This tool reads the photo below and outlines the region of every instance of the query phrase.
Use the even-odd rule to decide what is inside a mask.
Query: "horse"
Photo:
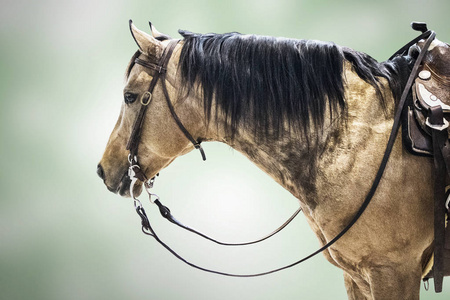
[[[139,195],[145,186],[145,178],[152,178],[178,157],[200,148],[199,142],[222,142],[240,152],[296,197],[310,226],[323,246],[334,238],[354,217],[370,188],[385,150],[400,94],[415,58],[411,54],[400,55],[389,61],[378,62],[367,54],[329,42],[230,33],[222,34],[198,34],[180,30],[181,40],[174,43],[172,38],[159,32],[151,25],[151,34],[140,30],[130,22],[130,30],[138,48],[127,67],[122,109],[96,170],[109,190],[125,197]],[[428,157],[416,157],[405,151],[400,135],[395,141],[386,169],[371,203],[354,226],[323,253],[329,262],[343,270],[348,299],[419,299],[420,284],[433,253],[433,199],[432,182],[433,160]],[[141,109],[144,105],[149,109],[141,115],[139,138],[133,160],[138,161],[143,178],[132,183],[128,172],[130,159],[127,144]],[[166,61],[164,79],[153,82],[161,70],[153,67],[163,56]],[[169,44],[173,47],[171,55],[167,56]],[[155,86],[148,92],[150,83]]]

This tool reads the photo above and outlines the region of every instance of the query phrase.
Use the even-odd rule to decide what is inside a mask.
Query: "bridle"
[[[211,270],[196,265],[188,261],[179,255],[160,239],[153,229],[142,204],[132,192],[138,179],[143,183],[151,202],[157,205],[162,216],[171,222],[182,228],[218,244],[229,246],[239,246],[253,244],[263,241],[279,232],[289,224],[301,211],[301,207],[281,226],[269,235],[255,241],[242,243],[225,243],[211,238],[189,227],[184,225],[174,218],[169,209],[161,203],[159,197],[151,192],[155,178],[148,179],[138,163],[138,148],[143,124],[146,111],[152,99],[152,93],[159,79],[161,79],[161,84],[166,101],[172,116],[180,129],[186,137],[202,155],[203,160],[207,160],[200,141],[194,139],[184,126],[178,117],[170,100],[165,81],[166,79],[167,65],[174,50],[179,41],[173,40],[169,42],[157,64],[149,62],[136,58],[135,63],[156,71],[148,89],[140,98],[141,108],[136,118],[127,147],[129,151],[129,161],[130,165],[128,174],[131,180],[130,191],[131,196],[134,200],[135,209],[141,219],[142,231],[153,238],[177,258],[190,266],[203,271],[226,276],[239,277],[255,277],[274,273],[297,265],[309,259],[327,249],[337,241],[353,226],[363,213],[374,196],[385,169],[399,129],[403,108],[420,65],[429,47],[435,36],[435,32],[421,28],[416,28],[412,29],[421,30],[422,34],[397,51],[390,59],[398,55],[404,55],[410,46],[422,39],[426,39],[424,46],[416,60],[401,96],[394,118],[394,122],[382,160],[371,187],[358,211],[346,227],[336,236],[321,248],[309,255],[289,265],[269,271],[255,274],[233,274]]]
[[[126,149],[130,151],[128,159],[130,164],[129,174],[132,181],[130,190],[132,196],[134,199],[132,191],[137,179],[143,182],[145,187],[149,189],[149,180],[140,167],[138,161],[138,149],[143,125],[147,109],[152,100],[153,91],[159,79],[161,79],[162,88],[168,106],[172,116],[180,129],[189,141],[194,145],[195,149],[199,150],[202,156],[203,160],[207,160],[205,154],[200,142],[194,139],[187,129],[184,126],[177,115],[172,104],[166,85],[166,78],[167,66],[171,56],[179,40],[172,40],[164,50],[158,63],[156,64],[137,58],[133,62],[155,71],[155,73],[151,81],[148,89],[140,98],[141,107],[134,123],[132,130]]]

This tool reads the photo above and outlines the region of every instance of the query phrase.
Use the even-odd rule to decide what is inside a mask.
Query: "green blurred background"
[[[1,161],[0,242],[0,300],[21,299],[265,299],[347,299],[341,271],[330,264],[321,255],[293,269],[261,278],[241,279],[221,277],[191,269],[177,260],[151,239],[143,235],[131,201],[108,192],[95,171],[120,109],[125,67],[137,47],[130,36],[127,22],[131,18],[140,29],[148,30],[147,21],[151,20],[160,31],[175,37],[179,28],[197,32],[238,32],[330,41],[368,53],[378,60],[385,60],[402,45],[417,35],[408,25],[414,20],[426,21],[437,33],[440,40],[450,42],[448,19],[450,4],[448,0],[333,1],[289,0],[166,1],[47,0],[37,1],[3,0],[0,12],[0,102]],[[279,226],[297,207],[296,199],[239,154],[225,145],[211,143],[204,146],[209,159],[203,163],[197,151],[178,159],[157,180],[155,190],[180,220],[224,240],[241,241],[261,236]],[[148,205],[147,212],[163,239],[193,262],[225,271],[243,273],[259,272],[290,263],[316,249],[318,242],[302,216],[280,235],[262,244],[239,249],[222,249],[174,228],[158,216],[155,208]],[[442,294],[421,290],[421,299],[450,299],[450,280],[446,277]]]

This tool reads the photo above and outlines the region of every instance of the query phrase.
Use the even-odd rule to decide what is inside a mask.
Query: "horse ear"
[[[151,30],[151,32],[154,38],[160,41],[169,40],[171,39],[171,37],[158,31],[153,24],[149,21],[149,26]]]
[[[132,36],[139,48],[142,53],[147,55],[150,56],[157,56],[161,53],[162,47],[161,42],[156,39],[152,36],[140,30],[133,24],[132,20],[130,20],[129,23],[130,31],[132,35]]]

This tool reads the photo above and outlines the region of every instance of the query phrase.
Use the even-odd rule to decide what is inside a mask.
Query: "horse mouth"
[[[129,176],[127,171],[122,177],[119,183],[116,187],[111,187],[107,186],[108,190],[123,197],[129,198],[131,197],[130,188],[132,181]],[[142,191],[142,184],[139,180],[134,184],[133,191],[133,195],[136,197],[140,195]]]
[[[119,195],[123,197],[130,198],[131,196],[131,184],[132,182],[130,177],[127,172],[122,178],[122,179],[119,185],[118,190]],[[134,184],[133,189],[133,194],[136,198],[137,197],[141,194],[142,190],[142,182],[138,181]]]
[[[127,174],[125,174],[122,179],[119,185],[118,190],[119,195],[126,197],[130,197],[130,190],[131,180]]]

